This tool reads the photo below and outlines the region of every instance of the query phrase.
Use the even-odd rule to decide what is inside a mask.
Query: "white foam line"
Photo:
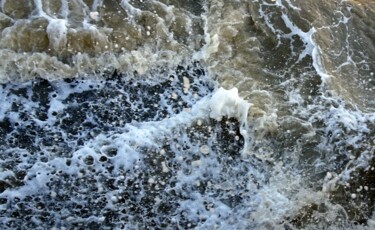
[[[64,0],[61,0],[61,5],[60,12],[61,14],[64,18],[66,20],[68,19],[69,11],[68,1]]]
[[[321,60],[320,54],[321,52],[319,47],[314,41],[312,37],[313,37],[313,33],[310,37],[310,40],[313,45],[312,53],[313,65],[313,66],[317,73],[321,78],[323,84],[326,84],[329,78],[330,80],[331,76],[326,71],[324,66]]]
[[[288,4],[290,8],[294,9],[294,10],[298,11],[302,10],[300,8],[293,5],[290,0],[285,0]],[[281,1],[282,0],[278,0],[278,3],[280,1],[281,4]]]
[[[97,151],[103,151],[103,148],[116,148],[118,153],[114,158],[115,166],[115,170],[121,167],[128,169],[132,168],[137,160],[141,158],[140,154],[137,150],[137,146],[148,147],[157,147],[157,140],[161,137],[171,135],[174,130],[188,126],[199,119],[205,119],[212,118],[220,121],[224,117],[233,117],[238,119],[241,125],[241,133],[247,141],[247,127],[246,122],[247,118],[247,114],[251,104],[239,97],[237,88],[227,90],[220,88],[210,97],[206,97],[197,102],[189,111],[184,111],[170,118],[161,121],[157,121],[129,124],[125,125],[124,130],[128,130],[122,134],[100,135],[86,144],[83,148],[73,153],[71,160],[71,166],[66,166],[66,158],[56,158],[46,163],[40,162],[36,163],[29,171],[28,175],[36,175],[23,186],[14,191],[8,189],[1,194],[1,197],[20,197],[39,192],[45,188],[45,182],[48,181],[48,172],[59,167],[69,174],[77,174],[79,165],[83,164],[84,157],[89,155],[95,158]],[[109,146],[100,143],[111,143]]]
[[[321,52],[319,46],[314,42],[313,37],[316,31],[316,30],[313,26],[308,32],[304,32],[293,23],[286,14],[283,13],[281,16],[285,24],[291,31],[289,34],[281,35],[282,36],[290,38],[294,34],[298,35],[304,42],[306,46],[304,50],[299,56],[298,61],[300,61],[308,55],[311,55],[313,60],[313,66],[321,78],[324,85],[331,76],[326,72],[323,64],[321,60],[320,53]],[[263,17],[266,24],[272,31],[273,33],[277,33],[283,34],[283,32],[274,28],[274,27],[269,21],[269,17],[262,11],[260,6],[259,11],[260,15]],[[281,0],[276,0],[274,5],[267,3],[263,5],[278,6],[284,9],[287,8],[283,4]],[[295,10],[301,10],[297,7],[293,6],[289,0],[287,0],[288,5]]]
[[[0,120],[2,120],[4,119],[7,112],[8,111],[10,111],[11,105],[11,101],[10,103],[8,99],[7,101],[6,93],[7,94],[6,90],[3,90],[5,89],[1,87],[0,90],[0,100],[1,104],[0,109]]]
[[[302,39],[306,46],[304,50],[299,56],[299,58],[297,62],[301,61],[307,55],[311,55],[314,48],[314,44],[312,42],[312,36],[316,31],[314,27],[313,27],[307,32],[303,32],[301,29],[294,25],[294,23],[284,14],[281,16],[285,24],[291,31],[292,32],[283,36],[290,37],[290,39],[292,35],[297,35]]]
[[[92,9],[91,7],[92,11],[97,11],[99,7],[101,7],[103,3],[103,0],[94,0],[92,4]],[[63,1],[65,0],[61,0]]]
[[[280,30],[276,30],[272,24],[271,25],[270,20],[268,16],[262,11],[261,7],[260,6],[258,11],[260,15],[264,18],[264,21],[269,28],[271,29],[274,34],[277,34],[277,32],[281,33],[281,31]]]
[[[241,134],[246,136],[247,130],[246,131],[247,123],[247,115],[251,104],[239,97],[237,88],[227,90],[220,88],[213,94],[211,98],[207,97],[203,98],[192,107],[190,111],[184,111],[177,115],[161,121],[155,122],[155,121],[136,124],[126,126],[129,132],[122,134],[123,138],[128,138],[131,132],[131,136],[135,136],[137,140],[147,141],[150,143],[154,143],[153,138],[157,138],[164,135],[170,134],[171,130],[175,129],[181,126],[188,126],[195,121],[199,119],[205,119],[212,118],[219,121],[224,117],[229,117],[237,118],[241,125]],[[99,141],[95,141],[92,143],[96,143]]]
[[[38,16],[41,17],[46,18],[48,20],[53,19],[50,16],[45,13],[43,9],[43,5],[42,0],[34,0],[36,11]]]
[[[121,3],[120,3],[124,10],[126,10],[128,14],[134,16],[138,16],[140,15],[142,11],[134,7],[130,4],[128,0],[122,0]]]
[[[204,45],[199,51],[194,53],[193,55],[193,59],[196,60],[200,60],[207,61],[211,55],[212,54],[217,52],[218,51],[219,41],[219,37],[217,33],[218,32],[216,29],[216,33],[210,32],[209,29],[209,22],[208,13],[205,13],[201,15],[201,16],[204,26],[203,25],[204,35],[204,40],[205,44]],[[208,12],[207,5],[208,4],[204,4],[205,12]]]

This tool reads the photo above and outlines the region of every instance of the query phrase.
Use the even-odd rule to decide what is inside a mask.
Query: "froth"
[[[0,63],[0,68],[2,73],[1,82],[16,80],[25,80],[37,77],[48,79],[70,78],[87,74],[99,76],[104,73],[112,72],[116,69],[122,72],[132,73],[136,71],[141,74],[161,66],[175,66],[183,60],[187,59],[187,55],[200,47],[199,34],[201,23],[199,18],[187,11],[177,9],[159,2],[152,1],[137,3],[126,1],[106,3],[95,1],[91,3],[79,2],[48,2],[39,0],[29,4],[30,12],[25,9],[17,9],[25,14],[25,19],[18,19],[11,12],[16,12],[17,2],[4,1],[2,10],[11,18],[2,30],[2,37],[0,41],[1,56],[7,56],[7,59]]]
[[[362,94],[372,90],[372,46],[365,50],[356,45],[366,44],[369,37],[356,41],[362,30],[367,32],[365,10],[372,14],[372,8],[354,1],[326,2],[306,0],[303,4],[287,0],[261,1],[140,1],[31,1],[19,7],[16,1],[2,0],[0,51],[0,82],[7,82],[0,87],[0,205],[0,225],[7,228],[27,227],[60,228],[134,228],[138,227],[244,229],[301,228],[350,228],[355,220],[372,227],[374,196],[374,114],[365,112],[356,102],[370,103],[371,94]],[[348,84],[339,77],[358,71],[358,77],[348,77]],[[353,82],[359,83],[353,90]]]
[[[219,89],[211,95],[207,80],[200,69],[180,67],[174,75],[168,74],[170,78],[167,82],[141,84],[123,76],[118,76],[113,80],[98,81],[85,79],[81,80],[50,82],[41,80],[17,86],[13,85],[3,88],[5,97],[17,104],[24,100],[26,102],[2,112],[6,116],[4,120],[13,130],[3,139],[10,148],[1,155],[1,167],[7,168],[1,172],[2,194],[2,207],[9,207],[2,210],[1,224],[5,227],[18,227],[22,220],[9,215],[14,212],[25,215],[18,207],[26,205],[26,210],[45,227],[73,227],[80,224],[89,225],[125,226],[130,227],[142,224],[153,226],[149,221],[156,221],[157,226],[182,226],[188,228],[200,225],[201,220],[204,226],[216,225],[222,227],[229,226],[227,222],[236,218],[231,212],[231,208],[239,205],[240,196],[232,200],[224,191],[231,188],[232,183],[245,188],[250,186],[242,182],[236,182],[233,176],[229,182],[223,168],[233,169],[232,175],[238,173],[237,164],[241,162],[240,152],[244,139],[241,135],[239,122],[235,119],[245,119],[249,104],[239,97],[236,89],[229,90]],[[123,210],[117,216],[123,218],[139,217],[146,209],[150,216],[128,222],[108,216],[112,210]],[[211,198],[209,190],[221,193],[220,199]],[[35,133],[31,130],[21,133],[26,124],[34,127]],[[187,92],[184,83],[184,78],[189,78],[190,86]],[[23,224],[35,228],[35,222],[26,220]],[[52,216],[49,220],[42,221],[44,215]],[[15,138],[15,143],[11,140],[14,135],[20,135]],[[204,144],[203,153],[198,153]],[[248,174],[257,173],[253,169]],[[243,174],[244,179],[251,175]],[[211,118],[220,119],[221,123]],[[38,210],[44,213],[41,217]],[[20,146],[22,150],[14,146]]]

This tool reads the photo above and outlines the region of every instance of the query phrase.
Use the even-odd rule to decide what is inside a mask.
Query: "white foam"
[[[239,97],[237,87],[230,90],[226,90],[223,88],[219,88],[213,96],[210,102],[210,117],[220,121],[223,116],[236,118],[243,122],[247,120],[247,114],[251,104],[247,102],[243,99]]]
[[[48,25],[46,30],[49,38],[50,44],[54,50],[59,50],[64,47],[66,46],[67,41],[67,37],[66,37],[68,32],[66,20],[62,19],[51,19]]]
[[[127,13],[133,17],[135,17],[141,14],[141,10],[134,7],[130,4],[128,0],[122,0],[120,4],[121,4],[121,5],[127,12]]]
[[[3,89],[5,88],[0,87],[0,101],[2,106],[0,108],[0,120],[3,120],[7,112],[11,107],[11,102],[8,100],[6,100],[6,96],[7,92]]]
[[[285,24],[291,31],[289,34],[283,36],[290,37],[290,39],[292,35],[298,35],[304,43],[305,47],[304,49],[299,55],[297,63],[298,62],[300,61],[308,55],[311,55],[315,46],[315,45],[312,40],[312,36],[316,31],[317,30],[313,27],[307,32],[303,32],[301,29],[294,25],[287,15],[286,14],[282,14],[282,18]]]
[[[221,122],[225,116],[236,118],[240,123],[240,132],[244,139],[245,145],[238,167],[238,172],[247,174],[245,182],[251,198],[242,201],[234,210],[218,198],[216,200],[209,195],[196,193],[190,194],[192,199],[180,203],[179,211],[188,211],[187,216],[198,223],[199,218],[205,219],[204,226],[208,228],[215,226],[222,229],[247,225],[240,222],[282,222],[285,216],[292,216],[311,203],[326,202],[327,195],[336,189],[337,184],[350,178],[352,172],[359,167],[364,168],[371,158],[371,152],[364,152],[360,157],[351,159],[346,169],[341,173],[328,173],[322,184],[322,192],[307,188],[303,179],[293,167],[285,168],[275,163],[272,154],[272,150],[264,149],[256,150],[255,146],[268,138],[267,133],[277,133],[280,119],[277,109],[278,103],[268,105],[271,109],[262,112],[262,116],[251,123],[251,127],[257,129],[257,139],[249,136],[256,130],[249,130],[247,118],[251,104],[239,96],[237,88],[229,90],[220,87],[212,96],[201,99],[193,107],[178,114],[173,113],[170,105],[167,109],[171,116],[161,121],[141,122],[132,122],[120,127],[114,131],[99,134],[73,154],[71,166],[67,166],[65,157],[55,158],[47,163],[37,164],[28,172],[28,176],[42,172],[21,188],[9,189],[0,196],[23,196],[35,193],[46,188],[44,183],[50,178],[45,172],[59,169],[80,179],[84,177],[80,170],[85,163],[84,158],[92,155],[97,176],[109,173],[99,162],[100,154],[112,159],[114,163],[114,171],[128,170],[135,175],[143,156],[139,151],[139,147],[154,149],[158,156],[170,156],[169,150],[160,149],[160,139],[170,139],[177,138],[175,131],[197,126],[212,134],[212,130],[206,124],[210,118]],[[8,61],[6,65],[9,71],[14,71],[14,63],[28,70],[21,71],[21,77],[30,78],[37,74],[47,78],[73,77],[80,74],[95,74],[101,67],[145,74],[156,66],[171,67],[184,60],[186,47],[168,50],[148,44],[137,47],[134,51],[123,49],[119,55],[109,52],[102,52],[93,58],[86,53],[79,53],[72,57],[74,65],[68,66],[49,56],[42,54],[28,54],[3,52],[2,58]],[[297,105],[292,115],[303,117],[298,121],[311,128],[310,136],[314,137],[318,131],[327,136],[331,132],[333,137],[343,137],[342,143],[358,147],[363,143],[365,134],[370,132],[368,122],[374,122],[373,116],[349,109],[339,101],[329,109],[322,104],[335,100],[323,96],[307,105],[298,88],[286,92],[290,104]],[[200,186],[202,178],[209,174],[213,180],[225,175],[220,163],[214,157],[216,144],[199,139],[197,143],[189,144],[190,151],[183,151],[176,145],[172,151],[179,164],[185,164],[184,159],[192,154],[198,153],[199,159],[192,158],[187,164],[191,172],[178,172],[164,160],[156,163],[164,174],[172,174],[177,181],[177,189],[186,186]],[[58,50],[65,46],[68,29],[79,33],[83,30],[91,32],[92,37],[105,41],[105,49],[110,49],[106,32],[94,22],[100,19],[99,8],[103,4],[103,0],[94,0],[91,9],[78,29],[69,27],[67,18],[69,14],[67,1],[63,1],[62,14],[64,19],[57,19],[43,12],[42,0],[36,0],[36,15],[48,19],[47,31],[51,48]],[[265,12],[259,12],[272,31],[289,38],[297,34],[305,45],[304,50],[299,54],[298,61],[312,54],[314,67],[323,80],[322,92],[329,75],[325,70],[320,55],[322,51],[314,40],[315,27],[303,33],[283,11],[281,18],[291,32],[284,35],[269,21]],[[205,21],[205,45],[193,55],[193,60],[207,61],[212,70],[218,62],[215,58],[215,54],[220,53],[220,30],[212,25],[208,13],[202,16]],[[62,91],[58,97],[51,99],[46,122],[35,121],[39,125],[56,123],[56,119],[51,113],[62,112],[66,107],[63,102],[69,95],[89,88],[73,88],[60,82]],[[170,30],[169,23],[176,20],[174,7],[155,1],[149,1],[163,8],[166,14],[165,18],[158,18],[157,30],[165,32],[172,45],[178,46]],[[0,90],[0,100],[3,105],[0,109],[0,119],[8,116],[13,123],[20,120],[20,114],[15,112],[7,113],[11,108],[11,101],[4,100],[6,93]],[[146,12],[135,7],[131,1],[122,0],[121,5],[129,15],[129,19],[137,28],[141,28],[134,18],[139,17]],[[245,183],[235,178],[226,178],[227,182],[220,184],[207,183],[207,188],[214,186],[234,194],[237,183]],[[275,0],[269,5],[296,10],[300,10],[289,1]],[[261,161],[258,166],[262,168],[259,172],[245,161],[250,154]],[[188,95],[194,88],[188,77],[182,77],[183,91]],[[64,73],[38,69],[34,63],[53,63],[53,68]],[[114,192],[110,192],[106,195],[112,202],[109,206],[114,207],[122,198]],[[221,23],[233,24],[228,27],[233,37],[241,33],[234,25],[235,21]],[[186,30],[190,33],[193,22],[193,17],[186,19]],[[311,124],[322,122],[324,127],[316,131]],[[214,205],[206,210],[203,201],[211,200]],[[0,178],[5,178],[13,174],[9,171],[0,172]],[[146,35],[152,35],[155,28],[147,25]],[[159,184],[158,177],[145,180],[152,184]],[[227,157],[224,151],[222,160],[234,160],[236,156]],[[116,156],[108,156],[109,149],[116,149]],[[172,92],[170,98],[177,99],[182,95]],[[31,108],[38,107],[38,104],[28,103],[25,107]],[[325,142],[316,148],[323,151],[327,146]],[[179,138],[184,141],[189,139],[184,132]],[[233,47],[228,47],[229,56],[236,51]],[[287,150],[278,150],[286,155],[292,153]],[[246,171],[241,168],[243,163],[249,167]],[[348,19],[344,17],[339,23],[346,23]],[[271,162],[272,167],[268,167],[264,162]],[[228,72],[237,72],[233,66]],[[10,73],[3,70],[3,77]],[[99,184],[98,192],[104,191]],[[235,136],[236,141],[240,140],[239,136]],[[106,86],[100,83],[99,88]],[[322,158],[321,165],[326,163]],[[267,172],[271,175],[268,181]],[[158,203],[163,200],[157,197]],[[224,1],[217,5],[225,5]],[[358,192],[355,199],[360,197]],[[296,148],[302,147],[297,144]]]
[[[202,147],[201,145],[199,149],[202,154],[209,154],[210,152],[210,147],[206,145],[202,145]]]
[[[312,43],[314,47],[312,50],[313,66],[322,80],[322,82],[326,84],[328,80],[332,77],[330,74],[328,74],[322,62],[321,55],[321,51],[319,47],[313,39],[311,39],[311,43]],[[312,33],[311,38],[313,38],[313,34]]]
[[[100,17],[99,16],[99,12],[95,11],[94,12],[90,12],[89,14],[90,18],[96,21],[99,21]]]

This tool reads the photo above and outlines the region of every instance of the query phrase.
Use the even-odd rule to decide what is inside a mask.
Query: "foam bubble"
[[[38,1],[17,8],[13,1],[2,1],[0,67],[2,85],[0,89],[0,169],[0,225],[4,228],[98,228],[132,228],[139,226],[162,228],[207,228],[230,229],[338,227],[346,228],[359,219],[372,226],[371,214],[373,153],[374,114],[364,112],[335,94],[332,79],[349,69],[373,75],[366,55],[356,57],[352,44],[362,44],[353,31],[342,42],[330,36],[337,27],[337,35],[348,32],[360,11],[350,2],[317,4],[309,0],[301,4],[287,0],[242,2],[238,1],[201,1],[202,5],[189,1],[133,1]],[[358,85],[369,83],[365,87],[371,90],[371,81],[358,74]],[[340,51],[340,55],[324,48],[328,44]],[[345,61],[332,66],[332,61]],[[199,60],[204,69],[193,61]],[[360,22],[358,28],[367,28]]]
[[[66,25],[66,21],[63,19],[52,19],[54,20],[50,20],[48,25],[46,29],[49,39],[50,43],[54,50],[61,50],[61,48],[66,46],[67,41],[67,37],[68,30]]]

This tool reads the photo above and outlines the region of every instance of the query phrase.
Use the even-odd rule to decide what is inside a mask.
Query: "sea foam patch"
[[[306,0],[301,3],[288,1],[182,1],[176,0],[162,1],[30,1],[22,5],[19,1],[3,0],[0,11],[0,81],[4,83],[0,89],[0,224],[2,228],[115,228],[232,229],[281,229],[364,228],[373,226],[373,205],[375,201],[374,154],[374,114],[362,111],[372,111],[373,71],[371,38],[373,11],[370,4],[343,1],[339,3],[315,0]],[[204,68],[197,65],[184,66],[192,60],[200,60]]]
[[[241,153],[245,140],[240,130],[250,104],[240,98],[236,90],[225,90],[221,88],[213,92],[212,83],[204,76],[204,71],[198,67],[180,67],[168,77],[166,82],[141,83],[117,74],[107,80],[79,80],[53,81],[37,80],[18,85],[10,84],[2,86],[2,93],[9,105],[2,108],[1,134],[3,142],[1,160],[1,225],[5,228],[15,228],[22,225],[34,228],[38,226],[64,228],[85,226],[95,228],[99,226],[116,227],[153,226],[166,227],[179,226],[185,228],[211,225],[228,226],[228,222],[237,218],[231,211],[245,200],[252,199],[250,195],[256,187],[257,170],[241,163]],[[189,89],[185,87],[185,78],[189,78]],[[240,189],[228,192],[234,186]]]

